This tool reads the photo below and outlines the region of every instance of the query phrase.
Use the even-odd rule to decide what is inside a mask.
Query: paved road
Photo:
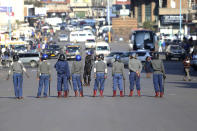
[[[94,80],[91,83],[91,87],[84,87],[84,93],[85,97],[81,98],[75,98],[72,90],[69,98],[56,98],[56,73],[54,69],[53,70],[51,88],[51,97],[39,99],[35,98],[37,92],[38,82],[36,79],[36,69],[32,68],[28,68],[28,72],[30,75],[30,79],[24,78],[24,100],[15,100],[13,96],[14,96],[12,81],[13,80],[5,81],[7,71],[6,69],[0,70],[0,131],[75,131],[79,130],[86,131],[143,131],[196,131],[197,125],[197,101],[196,103],[197,95],[197,72],[192,71],[192,82],[186,82],[182,81],[182,66],[181,62],[175,61],[165,62],[167,73],[167,79],[165,85],[165,94],[164,98],[154,98],[152,79],[145,78],[145,73],[142,73],[141,80],[142,94],[141,98],[136,96],[136,91],[134,97],[127,97],[119,98],[121,97],[112,98],[112,87],[111,68],[109,67],[109,71],[108,78],[105,84],[104,98],[97,97],[95,98],[91,97],[92,95]],[[122,50],[127,50],[127,44],[121,43],[114,43],[110,45],[113,51]],[[128,76],[126,82],[126,94],[130,93],[128,89],[129,85]],[[57,60],[49,60],[53,65]]]

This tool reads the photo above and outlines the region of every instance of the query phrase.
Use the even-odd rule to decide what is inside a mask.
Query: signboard
[[[180,16],[178,15],[164,15],[166,16],[161,16],[161,23],[164,24],[178,24],[180,21]],[[181,18],[183,22],[184,20],[184,18],[182,14]]]
[[[12,7],[0,6],[0,12],[10,12],[8,11],[12,12]]]
[[[124,4],[124,5],[132,3],[129,1],[131,0],[116,0],[116,4],[122,4],[120,5]]]
[[[120,16],[128,16],[130,12],[129,9],[121,9],[120,12]]]
[[[47,8],[35,8],[35,15],[44,16],[48,15],[47,14]]]

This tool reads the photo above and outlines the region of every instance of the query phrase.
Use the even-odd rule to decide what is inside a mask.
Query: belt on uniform
[[[105,73],[103,72],[95,72],[98,73]]]
[[[130,70],[130,72],[135,72],[131,70]]]

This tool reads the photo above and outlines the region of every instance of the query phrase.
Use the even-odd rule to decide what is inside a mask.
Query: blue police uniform
[[[68,84],[68,80],[70,77],[70,73],[69,66],[67,61],[57,61],[57,62],[54,67],[55,67],[55,68],[57,72],[57,91],[60,92],[62,91],[62,84],[64,84],[64,91],[69,91]]]

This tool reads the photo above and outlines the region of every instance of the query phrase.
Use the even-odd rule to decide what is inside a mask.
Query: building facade
[[[16,23],[16,21],[24,21],[24,0],[0,0],[0,16],[1,20],[0,22],[0,26],[6,26],[8,25],[8,21],[9,19],[12,24]]]
[[[182,0],[181,7],[180,4],[180,0],[160,0],[159,3],[159,21],[158,25],[159,27],[160,33],[175,34],[182,34],[187,35],[189,34],[197,31],[196,29],[197,27],[195,20],[197,19],[196,14],[197,16],[197,10],[196,6],[197,4],[197,0]],[[181,20],[181,30],[180,27],[180,18]],[[180,11],[181,13],[181,18],[180,15]]]
[[[70,17],[80,18],[83,17],[101,17],[105,15],[104,12],[105,12],[104,8],[105,9],[107,5],[107,0],[70,0],[70,7],[72,12],[70,13]]]
[[[138,27],[141,27],[145,21],[151,21],[157,23],[158,21],[158,8],[159,10],[158,4],[159,4],[158,0],[131,0],[131,17],[137,18],[138,23]]]
[[[47,8],[47,13],[48,17],[65,17],[69,15],[70,9],[70,7],[69,3],[70,5],[70,0],[40,0],[40,4],[41,3],[43,7]]]

